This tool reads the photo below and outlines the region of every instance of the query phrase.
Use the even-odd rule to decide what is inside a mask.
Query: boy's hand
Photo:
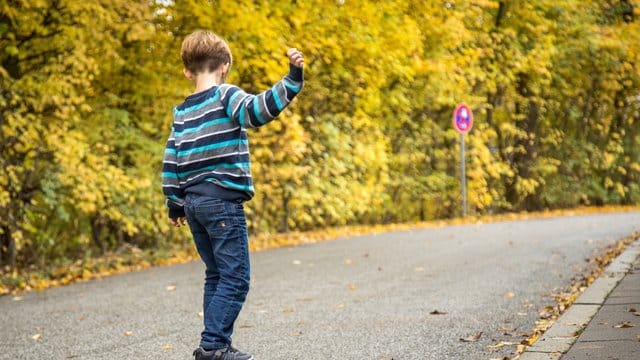
[[[170,221],[173,226],[178,227],[185,225],[185,221],[186,221],[185,217],[179,217],[177,218],[170,218]]]
[[[304,62],[304,58],[303,53],[295,48],[291,48],[287,51],[286,55],[288,56],[290,63],[297,67],[301,68],[303,66]]]

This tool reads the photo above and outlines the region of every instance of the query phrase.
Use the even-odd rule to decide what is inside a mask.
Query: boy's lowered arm
[[[174,131],[172,127],[171,134],[167,142],[164,155],[162,174],[162,184],[163,192],[166,198],[166,203],[169,213],[169,217],[173,219],[185,216],[184,211],[183,202],[179,180],[177,173],[177,153],[175,143]]]
[[[259,127],[269,122],[278,116],[282,110],[286,107],[301,90],[303,85],[303,69],[290,64],[290,71],[284,78],[275,84],[272,88],[257,95],[248,94],[236,86],[230,85],[226,91],[223,100],[226,110],[228,116],[233,119],[239,122],[242,127],[249,128]]]

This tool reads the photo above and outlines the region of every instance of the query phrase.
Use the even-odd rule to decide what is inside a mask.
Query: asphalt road
[[[568,285],[572,277],[587,267],[585,259],[604,247],[640,228],[640,212],[481,224],[379,234],[256,253],[252,257],[252,289],[236,326],[233,345],[255,355],[257,360],[288,359],[371,359],[375,360],[438,359],[497,359],[510,354],[516,347],[508,345],[494,352],[486,347],[502,341],[517,343],[534,328],[540,310],[555,301],[547,295]],[[44,291],[0,298],[0,359],[189,359],[199,340],[203,265],[195,263],[152,269]],[[481,332],[479,342],[466,343],[459,340]],[[446,313],[442,315],[429,314],[435,310]]]

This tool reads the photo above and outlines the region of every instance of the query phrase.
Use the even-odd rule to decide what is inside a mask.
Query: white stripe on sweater
[[[239,129],[241,127],[236,127],[229,129],[220,131],[196,137],[196,138],[184,140],[178,143],[176,143],[176,146],[180,146],[183,144],[197,141],[198,140],[211,136],[223,134],[235,131]]]

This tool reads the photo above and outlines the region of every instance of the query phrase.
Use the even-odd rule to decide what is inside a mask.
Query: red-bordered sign
[[[473,115],[471,110],[466,104],[462,103],[463,104],[458,105],[454,111],[452,121],[453,121],[453,125],[456,131],[461,134],[465,134],[470,131],[473,126]]]

